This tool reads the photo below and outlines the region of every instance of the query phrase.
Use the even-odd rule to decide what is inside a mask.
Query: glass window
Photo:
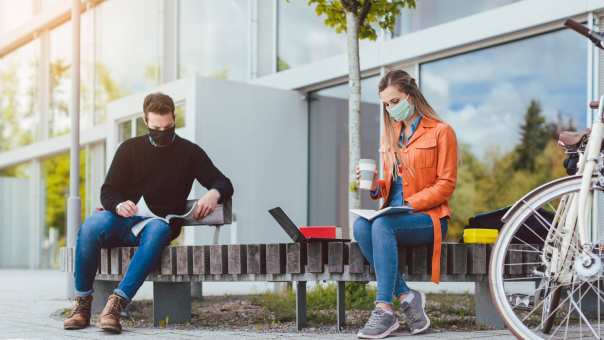
[[[70,129],[69,109],[71,92],[71,77],[72,55],[71,43],[72,33],[72,23],[70,21],[49,32],[50,49],[50,64],[49,69],[50,73],[49,106],[49,136],[53,137],[68,133]],[[80,77],[81,81],[80,92],[80,115],[82,127],[92,127],[92,97],[90,79],[91,81],[91,54],[90,46],[92,42],[91,30],[92,24],[90,11],[81,15],[81,28]]]
[[[27,0],[17,1],[11,0],[0,0],[0,35],[10,31],[26,23],[33,15],[33,0]]]
[[[127,120],[118,124],[118,142],[120,143],[132,137],[132,120]]]
[[[197,75],[221,79],[245,80],[249,78],[248,62],[250,53],[248,43],[250,26],[248,13],[249,5],[247,0],[224,0],[220,1],[204,0],[180,0],[179,5],[179,77],[186,77]]]
[[[292,67],[306,64],[340,54],[345,53],[346,49],[346,37],[345,33],[337,34],[333,28],[327,27],[324,23],[324,17],[318,16],[315,12],[315,5],[309,6],[306,0],[291,0],[290,2],[282,1],[278,1],[278,37],[277,60],[277,71],[282,71]],[[360,46],[371,46],[374,42],[367,40],[361,40]]]
[[[186,113],[186,104],[185,102],[175,103],[175,125],[176,129],[184,127],[186,124],[185,111]]]
[[[135,119],[135,128],[136,126],[135,136],[140,136],[148,133],[148,129],[144,121],[143,115]]]
[[[60,237],[65,237],[66,217],[66,203],[69,196],[69,172],[70,164],[69,153],[65,153],[42,160],[42,167],[45,195],[44,193],[45,203],[45,219],[46,231],[50,228],[56,228],[59,232]],[[87,148],[80,150],[80,190],[82,222],[85,218],[86,188],[85,181],[87,152]]]
[[[143,113],[137,116],[129,119],[118,124],[118,140],[120,143],[130,138],[144,135],[148,133],[148,129],[144,121]],[[177,129],[185,126],[185,114],[186,102],[175,103],[175,126]],[[132,129],[133,123],[135,128],[134,135],[133,137],[132,133]]]
[[[562,164],[565,154],[557,147],[555,139],[558,130],[581,128],[586,125],[587,79],[587,55],[585,39],[570,31],[563,30],[436,61],[422,64],[420,68],[422,90],[427,99],[445,121],[451,124],[456,132],[463,161],[458,174],[459,182],[452,201],[454,234],[459,235],[468,218],[476,213],[503,207],[512,203],[535,186],[565,174]]]
[[[465,0],[461,2],[446,0],[422,0],[416,2],[416,9],[403,9],[397,23],[394,34],[396,36],[413,32],[465,17],[522,0]]]
[[[106,104],[125,95],[142,91],[159,83],[160,51],[161,46],[160,41],[161,14],[159,0],[124,0],[120,1],[105,1],[95,8],[96,28],[95,101],[95,110],[98,114],[97,123],[106,120]]]
[[[334,225],[341,226],[348,225],[348,194],[349,190],[348,175],[348,104],[349,88],[347,83],[312,93],[310,97],[309,176],[310,185],[309,190],[309,224],[314,225]],[[379,77],[373,77],[362,80],[361,129],[361,158],[371,158],[379,161],[378,149],[380,128],[379,100],[377,88]],[[369,198],[364,191],[361,196],[363,209],[377,208],[377,203]]]
[[[0,59],[0,152],[16,147],[32,143],[36,135],[37,123],[38,82],[39,40],[35,40],[21,47],[8,55]]]
[[[256,50],[257,65],[256,74],[251,76],[264,76],[275,72],[276,63],[276,47],[275,40],[277,36],[276,33],[276,22],[275,17],[277,1],[257,1],[257,26],[257,52]]]

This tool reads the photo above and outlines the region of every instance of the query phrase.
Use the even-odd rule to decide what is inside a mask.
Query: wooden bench
[[[333,281],[337,283],[337,325],[343,327],[345,319],[344,287],[346,282],[367,282],[375,280],[375,275],[363,256],[357,243],[333,242],[311,242],[306,243],[229,245],[189,246],[171,246],[164,249],[160,263],[146,279],[153,282],[153,301],[154,325],[159,325],[161,320],[168,319],[170,323],[185,323],[191,319],[191,282],[259,281],[270,282],[296,282],[296,322],[299,330],[306,326],[306,281]],[[489,258],[491,247],[486,245],[469,245],[457,243],[443,243],[442,258],[442,282],[475,282],[475,303],[477,323],[493,328],[503,328],[503,323],[492,304],[487,278]],[[99,312],[109,295],[124,276],[136,247],[101,249],[100,264],[95,282],[95,298],[92,312]],[[399,268],[408,281],[430,281],[432,246],[399,248]],[[74,264],[74,249],[61,248],[62,270],[72,272]],[[521,276],[533,270],[525,265],[506,266],[508,277]],[[509,263],[535,262],[526,259],[531,253],[511,252]]]

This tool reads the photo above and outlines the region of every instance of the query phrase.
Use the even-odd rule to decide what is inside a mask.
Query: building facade
[[[236,183],[235,211],[237,224],[226,228],[221,237],[223,242],[269,242],[285,240],[285,236],[264,210],[278,204],[287,208],[298,224],[347,226],[348,155],[346,38],[325,26],[305,0],[86,0],[81,25],[81,190],[84,218],[99,206],[99,190],[116,146],[125,139],[146,133],[142,117],[142,99],[148,92],[160,90],[173,95],[177,103],[177,127],[180,134],[199,143]],[[446,0],[418,0],[416,9],[402,11],[394,32],[380,32],[377,41],[361,41],[362,93],[361,136],[361,157],[379,159],[378,147],[381,113],[377,89],[380,74],[397,67],[415,75],[425,96],[441,117],[455,128],[465,164],[460,167],[460,182],[453,204],[458,225],[471,214],[513,201],[526,188],[560,175],[559,156],[547,139],[536,151],[522,146],[530,134],[525,121],[530,114],[538,118],[538,128],[550,132],[563,128],[585,128],[593,117],[585,103],[598,97],[604,85],[604,58],[584,38],[562,27],[563,20],[571,17],[598,28],[604,11],[604,0],[469,0],[459,3]],[[64,237],[68,178],[69,99],[71,31],[68,0],[0,0],[0,209],[0,266],[37,268],[51,265],[47,240],[52,229]],[[188,230],[181,241],[189,243],[210,242],[208,230]],[[516,162],[518,153],[531,156],[530,166]],[[366,207],[376,206],[365,196],[361,204]],[[250,139],[254,148],[248,151],[242,149]],[[197,184],[192,197],[204,192]],[[226,128],[235,119],[236,130]]]

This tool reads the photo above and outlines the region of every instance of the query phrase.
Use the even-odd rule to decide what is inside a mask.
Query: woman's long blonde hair
[[[390,86],[394,86],[400,91],[408,95],[411,103],[415,108],[415,113],[419,114],[423,117],[438,121],[442,121],[420,91],[414,78],[406,72],[402,70],[391,70],[382,77],[378,86],[379,92],[383,91]],[[398,141],[399,137],[396,132],[396,122],[391,119],[386,109],[385,103],[383,106],[384,136],[382,136],[382,142],[386,148],[384,151],[384,164],[389,169],[394,163],[401,151],[406,146],[400,147]],[[391,169],[393,176],[394,174],[394,169]],[[406,123],[402,122],[404,128]]]

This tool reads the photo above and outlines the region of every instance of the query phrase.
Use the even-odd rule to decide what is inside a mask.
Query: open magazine
[[[409,213],[413,211],[413,208],[409,206],[402,206],[398,207],[388,207],[380,210],[362,209],[351,209],[350,212],[356,215],[364,218],[370,221],[380,216],[392,214],[403,213]]]
[[[219,225],[225,223],[225,219],[223,205],[218,205],[212,213],[200,220],[195,219],[193,216],[198,200],[187,200],[186,209],[186,213],[181,215],[173,214],[169,214],[164,218],[157,216],[150,210],[143,197],[141,197],[137,204],[137,211],[136,216],[147,217],[143,220],[135,225],[130,229],[136,237],[150,221],[157,219],[170,223],[171,220],[176,218],[184,220],[184,225]]]

